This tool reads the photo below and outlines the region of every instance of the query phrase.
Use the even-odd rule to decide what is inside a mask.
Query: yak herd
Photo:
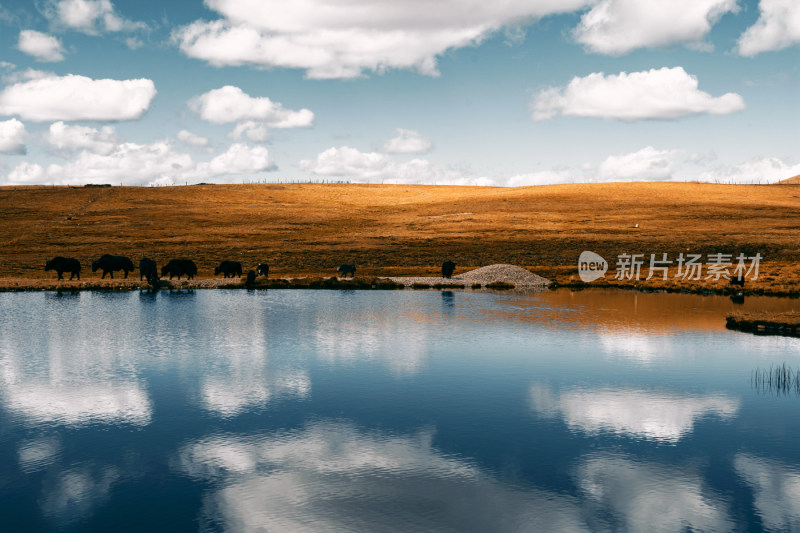
[[[145,279],[154,287],[158,287],[159,278],[169,276],[170,281],[174,277],[180,279],[183,275],[192,280],[199,270],[193,260],[185,259],[173,259],[160,269],[160,275],[155,261],[145,257],[139,261],[140,281]],[[126,279],[129,272],[135,270],[134,264],[129,257],[105,254],[91,264],[92,272],[102,271],[101,279],[104,279],[108,273],[113,280],[114,272],[122,271]],[[70,274],[70,281],[74,278],[80,279],[81,265],[79,260],[67,257],[58,256],[45,263],[45,271],[56,271],[58,280],[62,280],[65,272]],[[222,261],[214,270],[215,275],[223,274],[225,278],[237,276],[242,277],[242,264],[237,261]],[[269,265],[262,263],[257,266],[255,271],[249,271],[247,279],[250,284],[255,281],[256,273],[268,277],[269,273]]]
[[[193,260],[185,259],[173,259],[161,268],[160,275],[155,261],[145,257],[139,261],[140,281],[146,279],[151,286],[158,288],[159,277],[169,276],[170,281],[174,277],[180,280],[183,275],[192,280],[199,270]],[[129,257],[105,254],[98,259],[92,262],[91,268],[92,272],[102,271],[102,280],[108,273],[113,280],[114,272],[122,271],[126,279],[129,272],[135,270],[134,264]],[[58,280],[63,280],[63,273],[68,272],[71,280],[76,277],[80,281],[81,265],[79,260],[67,257],[58,256],[46,262],[44,271],[56,271]],[[221,262],[214,270],[214,275],[223,274],[224,278],[237,276],[241,278],[243,274],[241,262],[225,260]],[[246,285],[252,285],[255,281],[257,276],[269,277],[269,264],[261,263],[255,269],[247,272]],[[354,277],[356,269],[354,264],[342,264],[337,269],[337,274],[341,277]],[[442,278],[451,278],[456,266],[452,261],[446,261],[442,266]]]

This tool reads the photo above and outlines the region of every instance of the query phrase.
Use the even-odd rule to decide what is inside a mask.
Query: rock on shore
[[[521,267],[508,264],[495,264],[471,270],[454,276],[449,280],[439,277],[395,277],[389,278],[395,282],[410,286],[414,284],[426,284],[430,285],[446,283],[462,283],[468,287],[476,283],[484,286],[490,283],[499,282],[512,284],[517,288],[541,288],[547,286],[551,281]]]

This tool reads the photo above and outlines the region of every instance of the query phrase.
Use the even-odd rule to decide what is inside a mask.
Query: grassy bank
[[[159,289],[168,290],[199,289],[320,289],[343,290],[402,290],[405,286],[384,278],[337,279],[338,278],[305,277],[307,278],[277,279],[258,278],[253,284],[246,284],[245,278],[174,280],[163,279],[159,281]],[[111,292],[118,291],[149,290],[153,288],[146,281],[130,280],[75,280],[69,281],[13,279],[6,279],[0,286],[0,292],[41,291],[65,291],[69,292],[86,291],[102,291]]]
[[[800,313],[779,313],[763,311],[763,312],[745,312],[732,313],[726,316],[726,327],[729,329],[748,332],[766,334],[775,334],[789,336],[800,336]]]
[[[568,287],[584,286],[577,276],[577,258],[583,250],[593,250],[607,259],[613,271],[616,256],[623,253],[661,254],[698,253],[762,254],[759,280],[746,284],[745,293],[797,296],[800,285],[800,185],[763,186],[684,183],[632,183],[628,184],[585,184],[516,188],[333,184],[209,185],[151,188],[119,187],[58,187],[0,188],[0,287],[55,281],[53,273],[43,272],[44,261],[60,254],[81,260],[83,281],[99,281],[99,275],[90,273],[91,260],[105,253],[154,258],[161,266],[174,257],[187,257],[198,263],[200,279],[211,279],[214,267],[222,260],[239,260],[247,270],[262,262],[270,263],[272,278],[330,278],[340,263],[357,264],[357,278],[438,275],[443,260],[454,260],[458,272],[495,263],[514,263]],[[727,282],[669,280],[614,281],[611,274],[591,285],[675,291],[728,292]]]

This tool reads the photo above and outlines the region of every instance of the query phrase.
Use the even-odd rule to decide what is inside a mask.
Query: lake
[[[209,290],[111,293],[0,293],[0,511],[4,531],[368,531],[800,531],[800,397],[795,391],[753,384],[754,371],[782,365],[800,369],[800,338],[758,336],[725,330],[724,314],[733,309],[787,310],[798,307],[796,300],[753,298],[738,306],[725,297],[595,290],[576,292],[561,290],[529,295],[420,291],[277,291]]]

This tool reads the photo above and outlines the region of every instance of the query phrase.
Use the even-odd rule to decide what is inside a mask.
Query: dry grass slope
[[[339,184],[207,185],[160,188],[79,188],[57,187],[0,188],[0,278],[46,279],[53,275],[43,271],[44,261],[56,255],[76,256],[84,266],[83,278],[93,278],[88,265],[102,253],[129,255],[136,262],[145,255],[161,264],[178,256],[196,260],[202,277],[211,277],[215,265],[224,259],[240,260],[246,270],[264,261],[272,265],[271,277],[332,276],[340,263],[356,263],[359,276],[440,275],[441,262],[449,258],[458,264],[457,272],[497,263],[516,264],[561,283],[576,279],[576,259],[583,250],[592,250],[612,261],[619,253],[731,253],[762,254],[763,287],[780,291],[797,290],[800,249],[800,186],[723,185],[692,183],[631,183],[623,184],[581,184],[516,188]]]

